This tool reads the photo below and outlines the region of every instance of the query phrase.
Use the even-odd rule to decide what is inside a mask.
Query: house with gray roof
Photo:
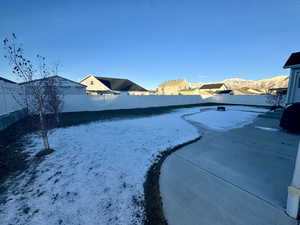
[[[0,81],[3,82],[13,84],[18,84],[16,82],[9,80],[3,77],[0,77]]]
[[[143,92],[147,92],[147,90],[139,85],[131,81],[132,80],[117,78],[103,77],[93,76],[95,75],[90,75],[86,77],[80,82],[80,83],[86,86],[86,92],[89,94],[115,94],[126,93],[131,94],[129,93]]]
[[[214,92],[220,91],[227,90],[227,88],[225,84],[223,83],[213,83],[209,84],[206,84],[202,85],[199,89],[199,91],[203,91]]]
[[[0,77],[0,130],[2,130],[26,116],[26,105],[24,101],[22,89],[20,87],[16,82],[9,80],[3,77]]]
[[[24,88],[27,94],[31,94],[32,92],[32,87],[35,85],[41,86],[45,86],[50,82],[54,82],[54,84],[57,88],[59,93],[63,95],[78,95],[85,94],[85,90],[86,86],[77,82],[68,79],[57,75],[53,76],[52,76],[40,79],[36,79],[31,81],[19,83],[20,86]]]

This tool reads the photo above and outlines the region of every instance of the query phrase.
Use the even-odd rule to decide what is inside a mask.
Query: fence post
[[[297,155],[296,160],[293,177],[291,185],[288,188],[287,208],[287,214],[292,217],[296,219],[298,218],[299,214],[299,207],[300,187],[300,142],[299,142]]]

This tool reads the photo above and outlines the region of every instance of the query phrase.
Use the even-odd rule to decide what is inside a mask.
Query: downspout
[[[299,141],[297,156],[294,170],[292,182],[290,186],[288,188],[287,209],[287,214],[292,217],[296,219],[298,219],[299,215],[299,207],[300,187],[300,143]]]
[[[293,69],[293,86],[291,94],[291,98],[290,102],[291,104],[295,102],[294,101],[296,89],[297,82],[296,81],[296,71],[297,70]]]
[[[292,103],[290,104],[295,103],[295,96],[297,88],[297,79],[296,74],[298,73],[296,73],[299,68],[294,68],[293,71],[293,75],[292,73],[293,79],[293,88],[291,94],[291,98],[290,103]]]
[[[292,90],[294,90],[294,78],[293,73],[294,75],[294,70],[292,67],[290,70],[289,81],[288,86],[288,90],[286,104],[287,105],[291,103],[292,103]]]

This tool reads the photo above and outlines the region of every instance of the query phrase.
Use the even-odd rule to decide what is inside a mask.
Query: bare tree
[[[56,124],[59,124],[60,122],[60,114],[62,110],[63,104],[63,94],[58,88],[59,82],[54,78],[50,79],[47,79],[45,82],[44,90],[45,92],[45,96],[47,96],[47,101],[46,108],[47,112],[48,112],[54,115],[55,120]]]
[[[52,123],[51,125],[47,114],[55,114],[56,121],[59,121],[58,117],[61,107],[61,101],[56,84],[51,77],[52,73],[50,72],[46,63],[46,58],[40,55],[36,55],[36,63],[35,63],[24,56],[24,49],[17,42],[16,34],[12,34],[12,39],[7,38],[3,40],[5,55],[12,67],[12,73],[24,82],[23,86],[24,86],[22,99],[25,100],[21,103],[26,105],[28,113],[34,116],[38,116],[38,129],[44,145],[45,150],[50,150],[50,146],[48,138],[49,131],[54,127]]]

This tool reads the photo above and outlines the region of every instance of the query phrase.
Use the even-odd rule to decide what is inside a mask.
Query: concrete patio
[[[169,156],[163,164],[160,179],[160,189],[165,215],[169,225],[254,225],[281,225],[298,224],[298,222],[286,215],[285,211],[287,194],[287,188],[291,181],[297,150],[298,143],[300,136],[279,130],[277,117],[266,113],[263,117],[259,117],[250,125],[224,132],[204,130],[203,138],[197,142],[183,148]],[[275,130],[264,128],[271,128]]]

